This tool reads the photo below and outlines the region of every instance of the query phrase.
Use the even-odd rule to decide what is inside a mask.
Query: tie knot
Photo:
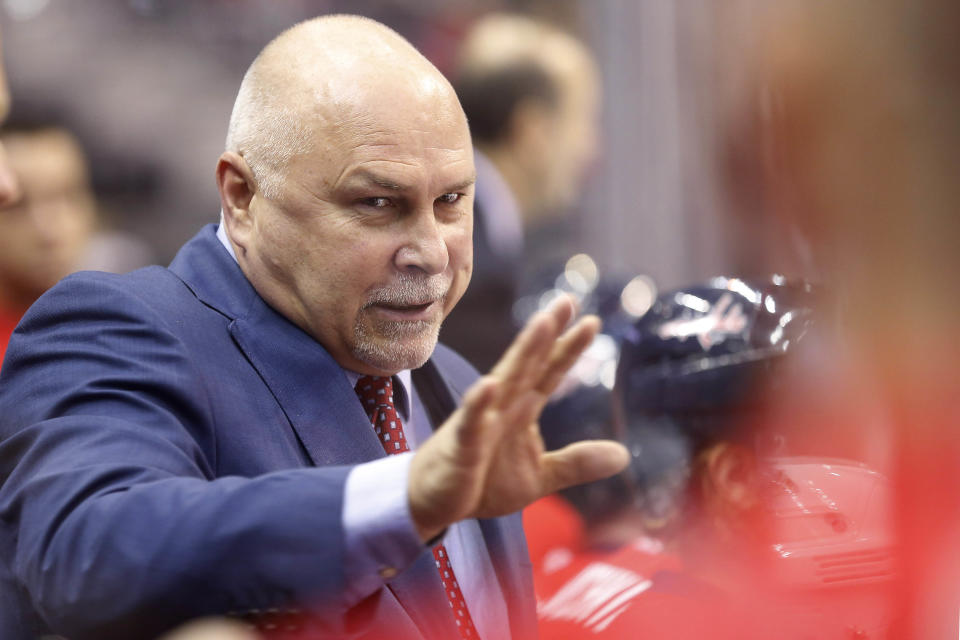
[[[357,394],[363,404],[369,416],[379,405],[387,405],[393,408],[394,404],[392,382],[391,377],[369,376],[363,376],[357,382],[355,388]]]

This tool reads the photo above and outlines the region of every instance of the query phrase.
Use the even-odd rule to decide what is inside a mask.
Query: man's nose
[[[395,264],[400,271],[419,270],[429,275],[440,273],[446,270],[449,262],[449,255],[443,225],[435,216],[433,210],[416,212],[408,218],[406,227],[403,232],[405,236],[403,244],[398,250],[395,256]]]
[[[19,182],[16,176],[7,160],[6,151],[0,143],[0,206],[5,206],[17,200],[20,196],[20,191]]]

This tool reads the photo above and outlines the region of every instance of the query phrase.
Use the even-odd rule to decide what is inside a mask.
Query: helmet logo
[[[690,319],[686,318],[681,318],[664,323],[659,327],[657,333],[662,339],[674,338],[683,341],[695,336],[702,348],[706,351],[712,346],[723,341],[729,336],[742,334],[748,324],[748,318],[744,313],[740,303],[734,304],[734,297],[730,294],[725,292],[706,315]]]

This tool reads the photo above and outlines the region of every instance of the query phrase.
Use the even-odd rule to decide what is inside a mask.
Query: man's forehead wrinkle
[[[355,149],[359,151],[365,149],[387,148],[400,146],[401,142],[371,142],[357,145]],[[427,151],[433,151],[447,153],[460,153],[464,151],[464,147],[450,147],[442,146],[426,145],[422,148]]]
[[[376,158],[349,163],[345,165],[333,184],[334,188],[340,187],[354,183],[372,183],[387,189],[398,191],[404,191],[415,187],[416,179],[410,180],[410,175],[403,171],[399,174],[395,173],[397,167],[403,167],[418,171],[423,168],[422,163],[417,161],[408,161],[402,158]],[[448,164],[448,167],[456,164],[467,163],[471,164],[470,175],[463,178],[459,177],[453,177],[445,181],[445,188],[459,189],[471,186],[475,181],[475,172],[472,167],[472,157],[468,155],[461,160],[456,160]]]
[[[458,152],[468,147],[469,140],[465,123],[462,132],[451,132],[458,124],[441,117],[423,117],[418,113],[404,115],[395,104],[392,111],[383,106],[360,105],[340,105],[334,133],[349,146],[349,153],[359,153],[376,148],[406,145],[427,150]]]
[[[405,189],[405,186],[399,182],[386,176],[379,172],[371,170],[360,164],[349,168],[344,172],[341,184],[359,183],[360,184],[372,184],[393,191],[401,191]]]
[[[381,160],[369,160],[356,163],[346,163],[333,184],[334,188],[342,186],[346,183],[358,181],[364,181],[371,182],[392,190],[403,190],[404,186],[384,175],[382,171],[377,171],[367,168],[365,165],[382,162]],[[397,164],[416,168],[416,164],[394,159],[390,161],[393,164]]]

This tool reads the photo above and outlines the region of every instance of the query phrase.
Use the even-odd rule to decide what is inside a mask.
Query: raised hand
[[[566,296],[554,302],[549,308],[534,315],[492,371],[474,384],[465,396],[462,406],[419,448],[412,461],[408,488],[412,517],[423,540],[428,540],[457,520],[474,517],[493,517],[519,510],[531,502],[561,488],[606,477],[623,469],[630,459],[626,448],[613,441],[582,441],[553,452],[545,452],[537,420],[550,395],[599,330],[599,319],[588,315],[566,329],[575,313],[575,304]]]

